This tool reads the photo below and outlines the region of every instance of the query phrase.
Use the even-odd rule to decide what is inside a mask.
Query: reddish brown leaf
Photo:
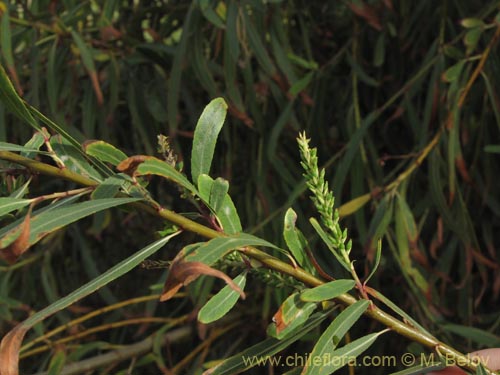
[[[114,40],[119,39],[122,37],[122,33],[114,27],[110,25],[108,26],[102,27],[100,30],[100,35],[102,40],[105,41],[110,41]]]
[[[2,258],[6,260],[10,264],[15,263],[20,256],[29,248],[30,228],[30,219],[31,207],[23,222],[17,227],[11,230],[4,236],[2,240],[3,240],[10,236],[18,236],[13,241],[9,243],[6,247],[0,248],[0,254]]]
[[[254,121],[250,118],[246,112],[242,111],[239,110],[235,105],[231,104],[229,104],[228,110],[231,115],[240,120],[247,126],[250,128],[253,128]]]
[[[99,80],[96,72],[94,71],[89,71],[89,76],[90,76],[93,88],[96,95],[97,102],[100,107],[103,103],[103,95],[100,86]]]
[[[126,174],[130,176],[133,176],[138,166],[145,161],[154,157],[150,156],[144,155],[135,155],[130,157],[129,157],[121,162],[116,166],[117,170]]]
[[[466,183],[471,184],[472,180],[469,173],[464,158],[463,160],[463,156],[459,155],[460,156],[457,156],[455,160],[455,164],[461,176]]]
[[[19,353],[22,342],[25,335],[28,330],[28,327],[18,325],[7,334],[3,338],[0,344],[0,375],[18,375],[19,373],[18,362],[19,364]]]
[[[381,23],[379,17],[374,8],[362,2],[359,2],[359,6],[353,3],[348,4],[349,8],[357,15],[362,18],[366,20],[368,24],[380,32],[382,29]]]
[[[192,282],[202,275],[206,275],[216,277],[223,280],[234,290],[240,294],[243,299],[245,299],[245,294],[238,285],[235,284],[232,279],[222,272],[210,267],[204,263],[196,262],[174,261],[171,266],[169,272],[160,300],[161,301],[165,301],[173,297],[182,286],[185,286]]]
[[[283,318],[282,311],[283,304],[280,307],[273,317],[272,320],[275,324],[276,326],[276,333],[278,334],[286,328],[289,323],[286,323]]]

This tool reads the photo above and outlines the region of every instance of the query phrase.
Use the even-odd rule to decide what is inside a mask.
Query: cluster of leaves
[[[32,320],[41,343],[52,327],[73,322],[69,312],[58,313],[56,322],[44,319],[76,299],[60,299],[91,277],[96,283],[77,297],[102,287],[93,303],[114,306],[128,295],[104,286],[112,280],[102,270],[124,259],[117,243],[138,249],[150,238],[152,226],[170,236],[169,228],[129,211],[114,217],[105,209],[138,200],[160,213],[166,205],[182,210],[199,209],[189,217],[201,218],[218,233],[250,232],[290,251],[283,258],[324,279],[351,274],[361,293],[392,303],[365,285],[368,277],[357,276],[380,265],[370,284],[416,316],[424,326],[465,350],[498,345],[500,278],[498,271],[498,183],[495,178],[500,122],[498,103],[497,3],[444,2],[437,7],[433,2],[351,1],[344,2],[180,1],[135,2],[115,0],[105,2],[44,0],[26,3],[0,2],[2,59],[18,93],[32,108],[2,95],[0,106],[0,139],[11,142],[2,148],[56,166],[51,175],[64,177],[67,170],[80,176],[72,182],[93,188],[72,190],[55,178],[48,181],[14,165],[5,163],[2,187],[4,223],[0,243],[5,259],[16,264],[2,266],[0,310],[4,332],[26,313],[57,301],[65,302]],[[232,306],[246,289],[265,303],[245,302],[253,321],[266,320],[280,306],[303,304],[310,317],[296,333],[273,331],[281,340],[264,342],[254,353],[277,353],[307,333],[320,338],[316,331],[327,315],[313,315],[314,301],[302,301],[301,284],[255,268],[241,267],[242,257],[233,255],[239,274],[212,303]],[[297,199],[308,189],[300,169],[295,139],[299,130],[306,130],[318,146],[318,155],[328,166],[314,197],[324,199],[323,228],[313,218],[308,226],[312,206]],[[51,368],[108,347],[95,340],[67,353],[54,348],[53,355],[41,355],[29,370],[41,368],[52,358]],[[228,106],[228,126],[222,127],[223,117],[209,124],[197,119],[206,102],[222,95]],[[341,217],[353,241],[347,255],[358,262],[346,261],[331,237]],[[205,307],[214,282],[193,281],[188,290],[196,308]],[[140,251],[134,261],[110,270],[112,278],[125,274],[164,244],[163,240]],[[156,174],[174,182],[191,204],[178,204],[176,190],[148,178]],[[159,340],[154,345],[154,357],[144,356],[138,363],[165,366]],[[209,305],[200,311],[203,323],[217,319],[224,313]],[[145,318],[165,309],[150,301],[136,312]],[[125,330],[105,337],[112,343],[133,339],[134,332]],[[177,266],[177,272],[219,275],[196,263],[190,270]],[[157,283],[155,293],[164,281],[148,271],[149,279],[137,292],[142,297],[148,285]],[[90,228],[85,221],[63,232],[56,229],[95,213]],[[173,292],[186,280],[173,274],[164,293]],[[225,178],[212,178],[208,174],[218,133],[222,145],[215,152],[213,171]],[[176,353],[177,372],[189,363],[189,352]],[[155,141],[159,134],[169,134],[170,145],[160,140],[160,156],[155,159]],[[334,187],[339,205],[337,217],[325,181]],[[34,135],[7,111],[8,107],[37,130]],[[203,347],[195,340],[196,368],[204,361]],[[208,359],[232,355],[214,345]],[[198,247],[179,252],[197,262]],[[392,347],[404,348],[396,337],[381,337]],[[186,322],[167,321],[162,333]],[[297,320],[292,309],[283,318],[285,323]],[[224,341],[223,331],[214,331],[210,338]],[[44,296],[36,292],[38,269]],[[38,251],[19,256],[39,241]],[[203,264],[212,267],[224,252]],[[376,250],[380,239],[384,240],[384,253]],[[122,320],[127,314],[115,313],[113,319]],[[250,337],[238,349],[255,343]],[[191,181],[181,173],[184,163]],[[251,288],[244,280],[254,274]],[[223,100],[214,114],[222,115]],[[90,193],[91,201],[77,201]],[[104,320],[102,331],[112,332]],[[2,77],[2,88],[11,87]],[[83,144],[87,139],[105,139]],[[138,286],[134,276],[129,285]],[[184,303],[182,313],[191,310]],[[126,154],[146,153],[128,158]]]

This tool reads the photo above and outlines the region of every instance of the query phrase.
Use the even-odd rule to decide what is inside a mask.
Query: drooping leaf
[[[231,310],[236,303],[240,296],[240,294],[228,285],[227,285],[211,298],[200,310],[198,314],[198,320],[203,323],[206,324],[213,322],[221,318]],[[243,290],[244,290],[246,282],[246,273],[242,273],[233,280],[235,284]]]
[[[166,282],[165,283],[163,291],[160,297],[160,301],[165,301],[173,297],[182,286],[185,286],[196,280],[199,276],[204,275],[216,277],[223,280],[235,291],[240,294],[241,298],[245,299],[245,294],[241,288],[230,278],[222,272],[200,262],[184,261],[174,261],[171,265]]]
[[[191,167],[192,181],[196,183],[200,174],[209,174],[215,146],[219,133],[222,128],[226,116],[227,106],[223,98],[216,98],[207,105],[199,118],[194,134],[191,158]]]
[[[106,142],[99,140],[93,141],[88,141],[83,144],[83,148],[86,153],[91,156],[95,157],[100,160],[104,162],[108,162],[114,166],[116,166],[126,159],[127,155],[118,149],[114,146]]]
[[[311,302],[319,302],[329,300],[334,298],[353,289],[355,285],[355,280],[341,279],[329,282],[313,288],[304,290],[300,295],[300,299],[304,301]]]
[[[20,226],[13,229],[3,237],[0,241],[0,256],[4,259],[10,264],[15,263],[20,256],[28,249],[30,245],[29,241],[30,235],[30,221],[31,209],[30,209],[24,219]]]
[[[49,306],[37,312],[24,321],[19,324],[3,337],[0,346],[0,374],[18,375],[19,350],[26,332],[35,325],[41,322],[50,316],[94,292],[121,276],[127,273],[138,265],[145,259],[153,254],[161,248],[173,237],[181,232],[176,232],[149,245],[119,263],[98,277],[66,296],[60,299]]]

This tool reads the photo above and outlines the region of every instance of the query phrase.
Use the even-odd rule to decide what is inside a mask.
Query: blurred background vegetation
[[[245,230],[282,245],[283,214],[290,205],[299,213],[298,226],[308,235],[315,258],[331,275],[342,276],[342,272],[314,236],[307,219],[314,214],[306,192],[295,138],[304,129],[317,149],[339,206],[343,205],[343,226],[348,226],[360,275],[370,266],[377,237],[383,239],[382,265],[371,283],[440,338],[465,351],[500,344],[500,274],[499,270],[500,182],[497,178],[500,147],[500,65],[498,49],[499,2],[363,0],[328,1],[230,0],[156,1],[109,0],[105,1],[41,0],[33,1],[0,1],[1,59],[17,89],[28,102],[66,129],[79,140],[104,139],[130,154],[157,154],[157,135],[168,135],[180,161],[189,157],[194,126],[203,108],[213,97],[224,96],[230,109],[216,152],[212,174],[226,178]],[[162,223],[140,214],[112,212],[96,216],[46,238],[25,260],[12,267],[3,266],[0,276],[0,332],[4,333],[31,311],[46,306],[143,246]],[[152,333],[194,324],[189,313],[202,304],[191,297],[159,305],[154,299],[105,313],[55,338],[42,353],[32,353],[20,361],[26,372],[42,370],[56,357],[76,361],[122,345],[140,341]],[[165,366],[179,373],[192,373],[204,363],[234,354],[265,337],[265,327],[288,291],[257,277],[247,287],[250,297],[236,309],[241,314],[232,330],[211,332],[212,341],[201,341],[197,333],[147,354],[102,367],[100,373],[127,373],[152,373]],[[36,328],[38,336],[84,313],[116,302],[159,292],[148,288],[164,278],[163,270],[138,270]],[[33,131],[4,110],[0,102],[0,140],[25,145]],[[153,183],[152,189],[158,199],[181,213],[194,208],[178,200],[171,185]],[[386,335],[371,354],[401,353],[417,349],[397,335]],[[187,319],[112,328],[109,324],[136,317],[177,318],[186,314]],[[39,176],[30,188],[34,194],[65,190],[68,185]],[[23,175],[1,179],[4,196],[25,181]],[[290,348],[290,353],[310,349],[318,332]],[[103,325],[104,329],[79,339],[78,332]],[[387,368],[356,369],[356,373],[387,373]],[[367,319],[356,325],[361,333],[374,329]],[[179,249],[174,247],[160,255],[170,260]],[[191,295],[199,295],[203,283],[191,287]],[[470,89],[464,90],[474,74],[478,75]],[[73,337],[72,341],[57,343],[63,337]]]

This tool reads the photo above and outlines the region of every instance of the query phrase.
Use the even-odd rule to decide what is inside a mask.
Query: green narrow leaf
[[[310,218],[309,220],[311,224],[323,241],[326,244],[330,251],[335,257],[340,264],[349,272],[351,271],[350,265],[346,263],[344,259],[339,255],[330,239],[329,240],[328,236],[323,229],[320,224],[315,218]]]
[[[484,147],[484,151],[490,153],[500,153],[500,145],[487,145]]]
[[[353,289],[356,284],[354,280],[343,279],[339,279],[321,285],[313,288],[304,290],[300,295],[300,299],[303,301],[312,302],[320,302],[332,299]]]
[[[13,211],[24,207],[31,203],[34,200],[28,199],[13,198],[7,197],[0,197],[0,217],[1,217]]]
[[[465,338],[473,341],[481,345],[488,347],[496,347],[500,346],[500,336],[496,335],[495,334],[478,328],[455,324],[443,324],[442,328],[448,331]]]
[[[391,196],[387,194],[380,202],[370,223],[368,233],[368,237],[369,241],[367,245],[370,250],[374,249],[376,243],[383,237],[387,230],[387,229],[393,218],[393,200]]]
[[[294,82],[292,86],[290,87],[289,92],[290,95],[295,96],[297,95],[304,90],[305,90],[312,80],[315,74],[314,72],[310,72],[305,75],[305,76]]]
[[[199,195],[205,203],[216,215],[224,231],[228,234],[235,234],[241,232],[242,228],[238,213],[230,196],[226,193],[220,202],[221,203],[216,202],[217,205],[220,205],[216,211],[210,199],[213,199],[216,197],[211,193],[214,188],[215,182],[211,177],[205,174],[201,174],[198,178]]]
[[[198,314],[198,320],[202,323],[207,324],[215,321],[221,318],[229,312],[234,306],[240,297],[240,294],[233,289],[228,285],[227,285],[211,298],[200,310]],[[233,280],[235,284],[242,289],[243,291],[246,283],[246,273],[242,273]]]
[[[13,151],[18,152],[33,153],[48,154],[48,152],[40,151],[37,149],[10,143],[4,142],[0,142],[0,151]]]
[[[328,363],[321,368],[319,373],[322,375],[332,374],[332,373],[348,364],[350,361],[337,360],[340,358],[347,358],[350,360],[354,360],[357,356],[361,354],[373,344],[377,338],[389,330],[387,329],[382,331],[370,334],[349,343],[343,347],[333,352],[330,357],[334,359],[332,362]]]
[[[95,188],[91,195],[91,199],[95,199],[114,198],[120,189],[125,184],[129,182],[119,175],[115,175],[107,178]]]
[[[468,28],[472,28],[483,27],[485,26],[484,22],[480,19],[476,18],[465,18],[460,21],[460,23],[463,27]]]
[[[310,355],[310,358],[324,358],[325,353],[332,353],[342,338],[367,309],[369,305],[369,300],[359,300],[340,313],[323,333],[316,343]],[[318,374],[327,363],[322,363],[319,367],[313,362],[304,367],[302,374]]]
[[[137,167],[136,172],[137,176],[146,175],[157,175],[169,179],[190,191],[194,194],[199,195],[197,190],[182,173],[177,170],[171,165],[157,158],[153,157],[149,157]]]
[[[46,235],[62,227],[72,223],[82,218],[103,210],[121,205],[138,201],[140,198],[113,198],[111,199],[102,199],[73,204],[44,211],[37,215],[33,215],[31,219],[30,238],[29,242],[31,246]],[[0,236],[4,235],[13,227],[17,226],[18,222],[14,222],[0,230]]]
[[[382,241],[383,240],[379,239],[377,246],[375,257],[375,261],[372,269],[370,273],[366,278],[364,282],[364,285],[366,285],[371,278],[376,272],[380,263],[381,257]]]
[[[266,363],[262,363],[262,359],[267,358],[283,350],[321,324],[331,312],[331,309],[320,313],[313,314],[307,322],[298,330],[291,335],[281,340],[274,338],[269,338],[225,360],[220,364],[204,373],[204,375],[232,375],[257,366],[260,368]]]
[[[198,5],[204,17],[211,23],[215,26],[221,29],[225,29],[225,24],[221,18],[213,8],[211,7],[210,0],[198,0]]]
[[[119,263],[101,275],[71,293],[32,315],[27,319],[19,324],[12,330],[8,334],[3,337],[1,345],[3,347],[9,346],[11,350],[18,353],[23,339],[26,332],[34,326],[57,312],[66,308],[74,303],[91,294],[118,278],[127,273],[137,266],[145,259],[152,255],[161,248],[172,238],[181,232],[176,232],[145,247]]]
[[[463,40],[466,47],[466,54],[468,55],[474,51],[476,47],[483,32],[483,28],[477,27],[479,28],[473,28],[467,31],[465,35]]]
[[[37,122],[29,110],[28,107],[18,94],[9,78],[6,73],[4,68],[0,64],[0,101],[4,103],[5,107],[21,120],[25,121],[37,130],[40,131],[41,129]]]
[[[71,34],[73,39],[80,53],[81,58],[84,65],[87,70],[91,72],[95,72],[96,70],[94,62],[91,51],[83,39],[79,34],[79,33],[72,29]]]
[[[289,208],[285,213],[283,235],[286,243],[290,251],[297,262],[304,268],[308,264],[307,260],[307,255],[305,250],[307,245],[307,241],[300,231],[295,227],[295,224],[297,219],[297,215],[293,209]]]
[[[196,261],[211,265],[231,251],[246,246],[258,246],[276,248],[276,246],[266,241],[254,236],[244,233],[240,233],[227,237],[222,237],[216,238],[197,246],[188,246],[181,250],[179,256],[184,258],[185,262],[192,262]]]
[[[432,335],[422,326],[403,310],[400,308],[393,302],[381,293],[378,291],[370,289],[370,295],[383,303],[388,307],[413,326],[422,332],[432,338]]]
[[[192,181],[196,183],[200,174],[209,174],[214,151],[218,135],[223,125],[226,116],[227,106],[223,98],[216,98],[206,106],[199,119],[194,133],[191,165]]]
[[[273,77],[276,73],[276,69],[261,39],[260,34],[256,29],[247,13],[248,12],[243,12],[243,15],[247,32],[250,49],[255,55],[256,58],[262,68],[269,76]]]
[[[66,362],[66,355],[64,351],[65,350],[58,350],[54,356],[52,357],[48,367],[47,374],[48,375],[59,375],[61,372]]]
[[[293,293],[283,302],[278,311],[273,318],[273,323],[268,326],[267,334],[278,339],[283,339],[292,333],[306,322],[317,306],[315,303],[305,302],[300,299],[300,293]]]
[[[222,178],[217,178],[212,185],[209,202],[211,206],[215,212],[219,212],[223,205],[223,202],[226,196],[229,189],[229,182]]]
[[[430,363],[428,363],[411,367],[397,372],[392,373],[389,375],[418,375],[425,374],[432,371],[438,371],[443,369],[446,368],[446,364],[442,364],[441,362],[433,362],[433,360],[429,360]]]
[[[12,46],[11,41],[12,37],[10,27],[10,22],[9,17],[8,6],[7,4],[6,10],[1,16],[1,45],[2,53],[4,57],[8,67],[14,67],[14,61],[12,51]]]
[[[118,165],[119,163],[127,158],[127,155],[112,145],[106,142],[99,140],[86,142],[83,146],[85,153],[98,159],[104,162],[108,162],[114,166]]]
[[[45,132],[36,131],[31,138],[24,146],[25,147],[29,149],[33,149],[37,151],[35,152],[27,152],[21,151],[21,155],[28,158],[34,158],[34,154],[39,153],[40,153],[40,148],[45,142],[46,138],[50,138],[50,134],[44,134]]]

